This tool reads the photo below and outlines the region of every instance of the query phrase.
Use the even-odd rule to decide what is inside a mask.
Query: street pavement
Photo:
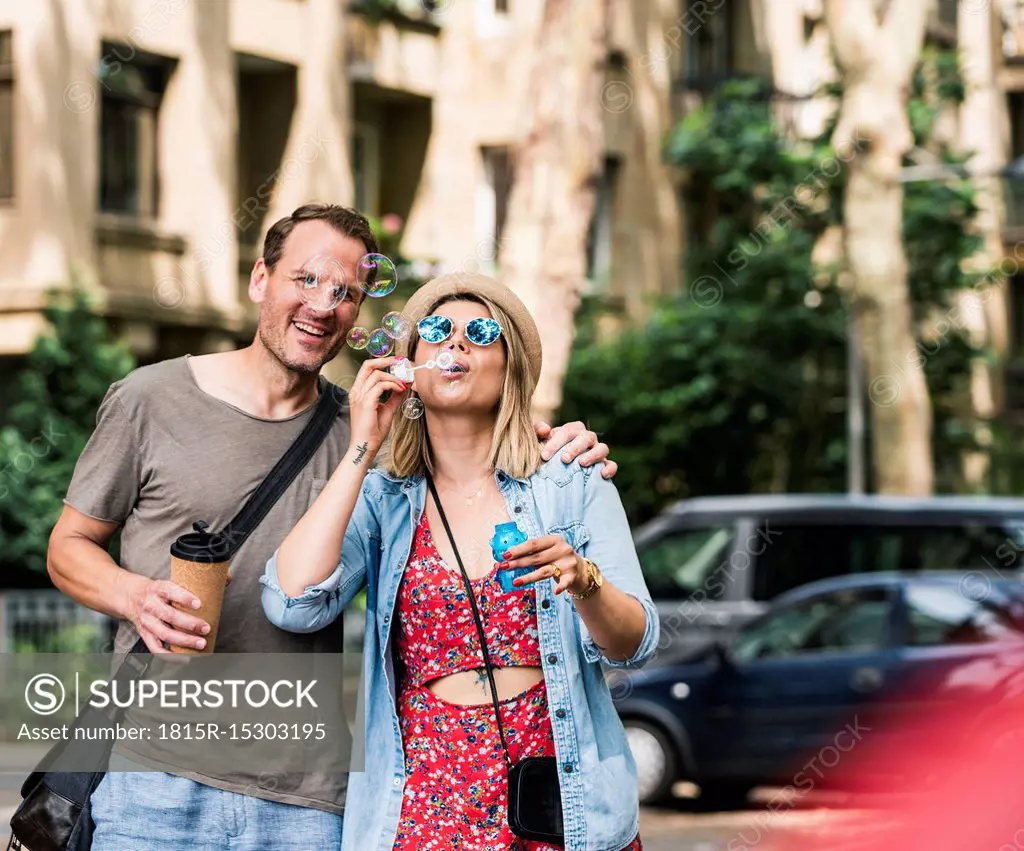
[[[767,790],[760,790],[752,796],[748,809],[731,812],[715,813],[698,812],[685,783],[676,788],[681,793],[669,806],[644,809],[641,815],[641,834],[645,851],[751,851],[757,845],[757,851],[767,851],[777,845],[782,849],[800,848],[800,839],[813,835],[847,838],[854,830],[862,832],[865,812],[850,808],[850,801],[809,801],[815,808],[777,807],[778,794]],[[6,847],[10,819],[20,799],[19,789],[22,781],[46,750],[42,748],[0,744],[0,848]],[[776,811],[768,809],[765,804],[776,800]],[[843,809],[828,809],[832,803],[842,804]]]
[[[829,830],[848,833],[854,814],[848,811],[834,811],[819,809],[772,814],[762,808],[722,813],[697,813],[683,801],[676,805],[663,808],[644,808],[641,817],[641,835],[645,851],[751,851],[757,845],[757,851],[766,851],[774,844],[763,840],[774,838],[782,849],[799,848],[799,838]],[[10,819],[20,799],[13,776],[0,775],[7,780],[0,789],[0,848],[5,848],[9,838],[8,829]]]
[[[719,813],[697,813],[684,804],[675,807],[645,808],[641,814],[641,836],[645,851],[754,851],[766,851],[773,847],[787,850],[800,847],[800,840],[811,836],[848,837],[865,814],[854,811],[841,811],[824,808],[773,813],[762,807]]]

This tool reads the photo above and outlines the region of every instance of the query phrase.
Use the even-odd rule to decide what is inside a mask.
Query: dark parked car
[[[1024,585],[1014,580],[987,580],[978,574],[932,573],[915,576],[891,574],[858,575],[819,581],[782,595],[763,616],[745,625],[726,646],[717,642],[681,662],[612,675],[612,691],[637,763],[641,797],[647,804],[665,797],[678,779],[696,782],[710,805],[738,805],[754,785],[792,784],[802,754],[819,752],[841,733],[857,738],[857,725],[870,718],[876,748],[888,724],[922,718],[944,707],[969,708],[968,719],[1003,719],[1014,729],[1020,727],[1024,665]]]
[[[1014,577],[1021,569],[1024,544],[1024,499],[941,497],[922,499],[868,495],[757,495],[738,497],[711,497],[681,501],[635,531],[634,538],[647,583],[662,617],[662,649],[672,651],[695,649],[712,639],[727,640],[744,624],[764,611],[771,601],[789,590],[820,579],[860,573],[892,571],[906,573],[936,570],[980,571],[991,577]]]

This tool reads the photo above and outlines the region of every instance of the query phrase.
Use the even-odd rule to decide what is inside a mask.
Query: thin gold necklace
[[[452,486],[443,486],[444,490],[455,494],[464,500],[467,506],[472,506],[481,495],[483,490],[491,476],[489,472],[480,482],[479,488],[470,496],[468,497]]]

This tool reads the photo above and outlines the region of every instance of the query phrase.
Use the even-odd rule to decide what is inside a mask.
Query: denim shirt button
[[[553,665],[557,663],[558,660],[556,655],[552,654],[547,657],[547,659],[548,663]]]
[[[549,609],[551,604],[549,599],[544,599],[541,604],[542,608],[545,609]]]
[[[395,786],[400,786],[402,782],[402,778],[400,776],[396,776],[393,782]]]
[[[564,767],[564,771],[568,774],[573,772],[574,768],[572,763],[567,763]]]
[[[558,709],[555,714],[558,719],[564,719],[568,713],[563,709]]]
[[[522,506],[518,505],[514,507],[514,512],[518,514],[522,512]]]

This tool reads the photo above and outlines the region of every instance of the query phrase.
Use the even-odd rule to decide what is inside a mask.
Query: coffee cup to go
[[[228,541],[223,535],[208,532],[206,523],[198,520],[193,526],[195,532],[180,536],[171,546],[171,581],[194,594],[200,601],[200,607],[196,609],[172,603],[174,608],[201,618],[210,625],[210,632],[203,637],[206,643],[203,649],[170,645],[171,652],[186,654],[212,653],[215,647],[228,573],[230,565]]]

